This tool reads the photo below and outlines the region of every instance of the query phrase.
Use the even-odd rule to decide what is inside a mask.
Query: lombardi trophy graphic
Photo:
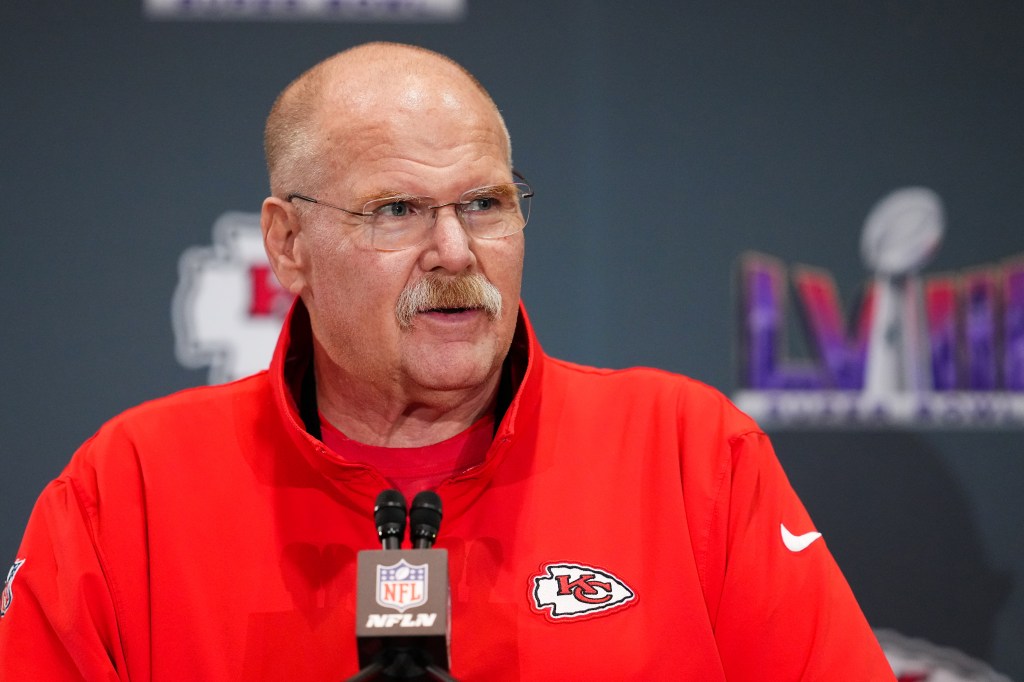
[[[944,231],[943,207],[937,194],[926,188],[915,187],[897,190],[882,199],[872,210],[866,220],[861,241],[862,257],[874,274],[874,302],[868,343],[864,390],[867,397],[883,399],[901,394],[927,392],[933,388],[927,322],[919,273],[938,248]]]

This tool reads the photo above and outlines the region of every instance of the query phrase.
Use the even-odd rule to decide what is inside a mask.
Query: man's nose
[[[432,251],[436,260],[433,267],[440,267],[450,272],[456,273],[465,270],[476,260],[471,247],[471,237],[466,228],[455,204],[446,204],[436,208],[433,228],[429,237]]]

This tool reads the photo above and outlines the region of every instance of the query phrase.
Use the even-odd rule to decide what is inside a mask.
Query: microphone
[[[381,492],[376,499],[374,510],[374,518],[378,536],[381,541],[383,550],[399,550],[404,535],[406,524],[406,504],[404,496],[398,491],[393,489],[388,489]]]
[[[404,497],[397,490],[384,490],[378,495],[374,508],[374,520],[383,550],[361,550],[357,558],[356,615],[355,629],[360,670],[349,682],[367,680],[432,679],[452,682],[456,679],[450,676],[450,605],[447,550],[433,548],[442,518],[441,498],[434,492],[424,491],[414,497],[409,516],[410,537],[415,549],[399,550],[407,523]]]
[[[429,549],[434,545],[442,517],[442,508],[440,496],[432,491],[426,490],[419,493],[414,497],[409,516],[410,520],[410,538],[413,543],[413,547],[417,549]]]

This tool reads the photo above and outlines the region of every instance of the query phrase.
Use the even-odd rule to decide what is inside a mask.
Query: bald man
[[[268,162],[273,196],[264,201],[262,225],[271,265],[284,287],[301,298],[310,316],[318,406],[323,417],[355,441],[379,446],[420,446],[440,442],[462,432],[482,416],[493,415],[501,368],[515,331],[524,253],[523,221],[519,215],[497,234],[475,234],[462,223],[494,209],[457,203],[419,215],[394,216],[396,212],[414,212],[405,198],[431,196],[430,206],[459,201],[467,190],[504,186],[515,200],[508,136],[499,113],[487,94],[460,67],[423,50],[371,44],[347,52],[314,68],[286,90],[274,106],[267,127]],[[401,243],[380,244],[385,217],[400,231]],[[395,307],[420,286],[417,309],[401,314]],[[451,299],[440,309],[441,294],[450,290]],[[326,206],[327,202],[350,209],[358,215]]]
[[[448,550],[451,576],[452,674],[463,680],[886,680],[893,676],[833,558],[783,475],[765,434],[716,391],[686,378],[650,369],[600,370],[551,359],[539,346],[520,301],[524,238],[533,190],[512,168],[510,138],[494,102],[470,74],[444,56],[411,46],[371,43],[341,53],[311,69],[281,93],[267,121],[266,147],[272,194],[262,205],[262,229],[268,257],[281,284],[296,296],[268,371],[231,384],[187,391],[131,409],[103,426],[41,495],[5,587],[0,635],[0,671],[4,680],[340,680],[358,671],[354,632],[356,552],[378,546],[371,509],[380,490],[436,490],[445,505],[445,526],[437,545]]]

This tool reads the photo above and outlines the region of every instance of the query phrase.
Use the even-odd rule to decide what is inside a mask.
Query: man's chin
[[[424,389],[438,391],[471,391],[477,388],[490,389],[496,373],[500,368],[501,360],[492,353],[483,353],[481,348],[452,348],[460,344],[444,344],[445,347],[437,349],[427,357],[411,358],[408,374],[411,380]]]

